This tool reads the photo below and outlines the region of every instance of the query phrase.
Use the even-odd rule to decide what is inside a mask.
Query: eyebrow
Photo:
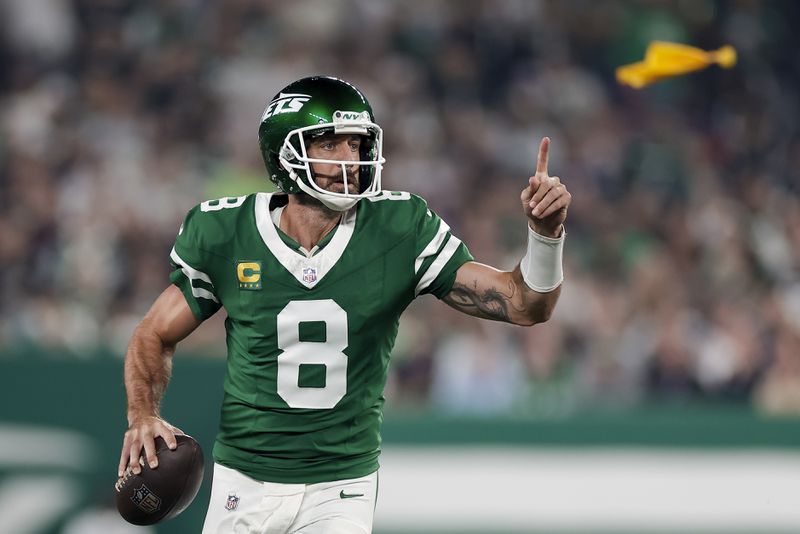
[[[330,133],[325,133],[318,137],[312,139],[310,143],[321,143],[333,141],[338,136],[343,134],[337,134],[328,132]],[[348,134],[346,140],[348,142],[355,140],[361,141],[361,136],[356,134]]]

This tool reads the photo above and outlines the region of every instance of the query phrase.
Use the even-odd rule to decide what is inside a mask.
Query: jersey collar
[[[255,220],[260,236],[269,250],[287,271],[295,277],[299,283],[309,289],[317,285],[336,264],[343,254],[354,232],[357,210],[357,206],[343,213],[337,228],[331,232],[333,235],[328,243],[311,257],[307,257],[285,243],[279,234],[270,216],[269,207],[273,193],[257,193],[255,205]]]

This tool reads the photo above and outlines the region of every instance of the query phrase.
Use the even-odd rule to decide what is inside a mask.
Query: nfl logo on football
[[[231,511],[235,510],[238,506],[240,499],[241,498],[234,493],[229,493],[225,506],[225,510]]]
[[[317,273],[316,269],[312,267],[303,268],[302,272],[303,276],[303,281],[307,283],[312,283],[316,282],[317,278]]]
[[[156,495],[146,486],[143,484],[140,488],[135,489],[131,499],[139,508],[148,513],[153,513],[159,510],[161,503],[161,499]]]

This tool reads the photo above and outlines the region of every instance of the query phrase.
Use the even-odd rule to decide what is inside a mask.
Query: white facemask
[[[290,176],[304,192],[317,199],[330,209],[337,211],[345,211],[351,208],[361,199],[378,195],[381,191],[381,173],[385,160],[382,155],[382,131],[380,127],[369,120],[369,113],[334,112],[333,134],[342,134],[368,135],[374,138],[376,149],[375,159],[370,161],[355,161],[333,160],[309,158],[306,149],[306,135],[331,130],[331,124],[323,124],[301,128],[292,131],[287,135],[280,152],[280,163],[288,171]],[[341,166],[344,192],[340,193],[326,190],[319,186],[314,179],[311,167],[312,163],[336,164]],[[374,167],[374,175],[368,187],[359,193],[349,193],[346,168],[354,166],[365,167]],[[294,136],[301,151],[297,150],[291,141]]]

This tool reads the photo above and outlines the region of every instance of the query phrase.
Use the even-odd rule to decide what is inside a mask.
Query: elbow
[[[524,327],[529,327],[539,323],[535,318],[529,317],[523,317],[525,318],[520,318],[514,321],[513,324]]]
[[[156,341],[161,342],[161,338],[158,334],[151,320],[146,317],[134,328],[132,335],[132,340],[148,342]]]
[[[516,324],[523,326],[531,326],[546,322],[551,318],[555,309],[560,293],[560,286],[554,290],[548,293],[538,293],[536,297],[529,303],[525,312]]]
[[[520,326],[525,326],[527,327],[546,322],[551,318],[554,308],[555,307],[548,307],[547,309],[535,310],[536,311],[519,318],[515,323]]]
[[[174,352],[176,343],[168,341],[163,334],[157,327],[157,324],[146,316],[134,329],[131,338],[130,345],[145,346],[160,353],[164,356],[169,356]]]
[[[551,318],[555,308],[555,302],[553,305],[545,307],[534,319],[535,322],[532,324],[537,324],[547,322]]]

